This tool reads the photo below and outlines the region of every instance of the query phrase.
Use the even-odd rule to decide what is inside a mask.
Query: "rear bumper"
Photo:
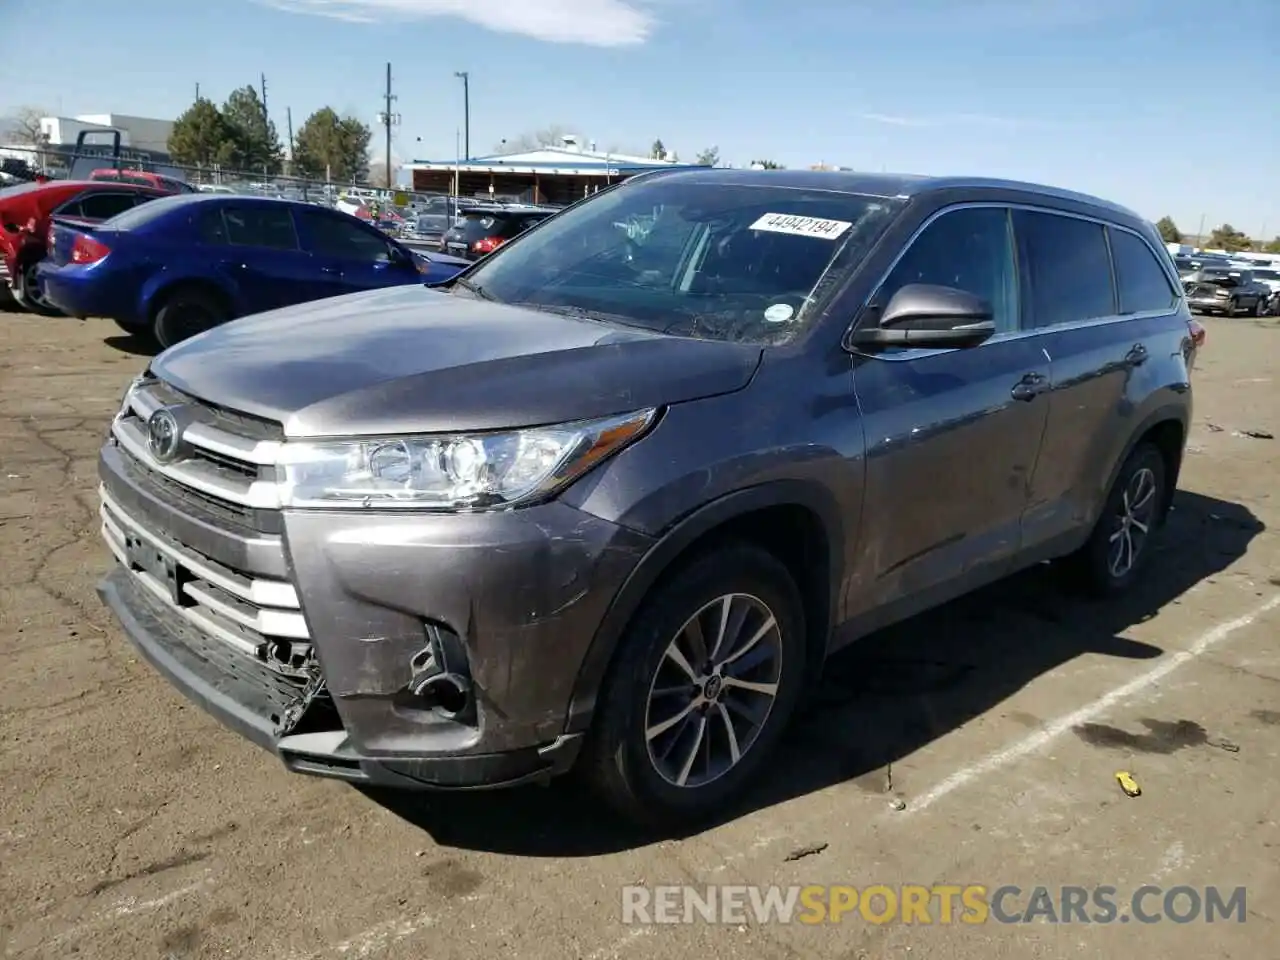
[[[1225,310],[1229,309],[1229,305],[1227,301],[1223,299],[1212,297],[1189,297],[1187,301],[1190,308],[1194,310],[1200,310],[1204,311],[1213,310]]]
[[[445,790],[507,787],[550,778],[570,769],[581,747],[581,735],[563,735],[547,745],[497,753],[450,756],[415,755],[366,757],[354,748],[343,731],[325,731],[277,737],[274,731],[281,710],[287,707],[295,692],[263,671],[229,668],[229,655],[142,589],[122,565],[106,576],[97,587],[101,599],[117,617],[125,633],[144,658],[191,701],[246,738],[277,755],[294,772],[390,787]]]
[[[57,266],[44,262],[37,269],[37,281],[46,300],[64,314],[79,318],[95,316],[107,317],[118,321],[123,325],[145,326],[145,319],[138,318],[128,297],[115,290],[110,277],[73,266]]]

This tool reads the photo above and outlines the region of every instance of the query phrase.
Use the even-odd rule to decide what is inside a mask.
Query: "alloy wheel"
[[[649,758],[655,770],[670,784],[684,789],[707,785],[735,768],[764,728],[779,692],[784,638],[775,614],[761,599],[747,594],[736,593],[719,596],[699,609],[669,641],[651,681],[645,711],[645,737]]]
[[[37,278],[38,262],[27,265],[23,270],[23,299],[32,307],[39,309],[48,309],[49,305],[42,294]]]
[[[1126,485],[1116,514],[1113,532],[1109,535],[1108,570],[1113,578],[1120,579],[1126,576],[1134,567],[1147,541],[1157,508],[1157,486],[1155,474],[1149,467],[1143,467],[1133,473]]]

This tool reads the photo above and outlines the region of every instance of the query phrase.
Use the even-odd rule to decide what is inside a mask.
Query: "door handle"
[[[319,272],[329,275],[341,275],[341,268],[330,266],[322,266]]]
[[[1139,366],[1146,362],[1149,356],[1147,348],[1141,344],[1135,344],[1128,352],[1125,356],[1125,361],[1128,366],[1133,367]]]
[[[1046,389],[1048,384],[1048,378],[1042,374],[1034,373],[1027,373],[1014,386],[1010,392],[1013,399],[1025,402],[1031,401]]]

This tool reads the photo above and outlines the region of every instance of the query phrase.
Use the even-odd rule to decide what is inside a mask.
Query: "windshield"
[[[1269,269],[1257,269],[1253,271],[1254,278],[1263,280],[1272,281],[1280,280],[1280,271]]]
[[[789,340],[807,325],[819,280],[839,255],[842,264],[856,265],[900,208],[900,201],[818,189],[662,177],[613,190],[566,211],[501,251],[469,273],[467,287],[492,300],[703,338],[773,343]]]

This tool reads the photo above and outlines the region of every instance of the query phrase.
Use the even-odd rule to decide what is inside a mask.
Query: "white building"
[[[109,113],[68,117],[42,117],[40,123],[47,142],[52,145],[74,146],[80,132],[86,132],[109,135],[113,132],[120,132],[121,147],[133,150],[167,153],[169,137],[173,128],[173,121]]]

